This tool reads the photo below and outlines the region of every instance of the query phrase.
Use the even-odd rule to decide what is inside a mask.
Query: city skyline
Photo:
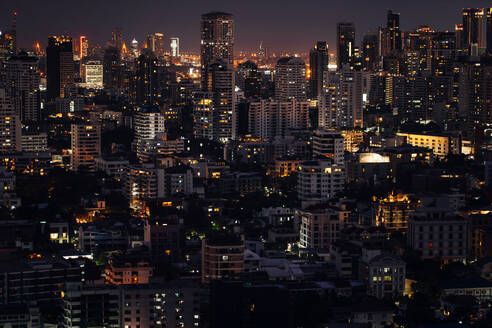
[[[426,2],[419,0],[411,3],[383,1],[370,5],[358,0],[347,1],[342,4],[318,1],[312,1],[300,8],[292,1],[284,1],[280,11],[278,2],[264,3],[255,0],[244,3],[217,0],[204,3],[198,2],[189,7],[175,2],[157,4],[144,1],[137,7],[130,1],[118,1],[118,8],[113,0],[100,3],[91,0],[77,5],[56,1],[40,4],[31,0],[27,0],[18,4],[0,3],[0,31],[7,31],[10,27],[11,14],[14,10],[18,12],[17,25],[19,48],[31,48],[35,41],[39,41],[42,47],[46,46],[48,36],[62,33],[74,37],[86,35],[90,43],[105,46],[105,42],[110,39],[112,28],[117,27],[123,28],[124,40],[128,43],[135,37],[143,46],[147,34],[159,32],[165,35],[167,49],[171,37],[179,37],[182,51],[198,53],[200,36],[199,18],[202,13],[212,11],[224,11],[233,14],[236,22],[235,35],[235,48],[237,52],[242,51],[256,50],[260,41],[268,48],[278,52],[285,51],[308,52],[317,40],[328,41],[331,54],[335,51],[336,23],[344,21],[355,22],[357,45],[361,40],[363,35],[369,32],[376,32],[378,27],[384,25],[386,20],[386,10],[391,9],[397,13],[402,13],[400,20],[403,32],[419,25],[429,25],[438,30],[452,30],[455,24],[461,22],[461,7],[486,7],[489,1],[477,0],[464,2],[455,0]],[[113,11],[117,14],[108,19],[107,13]],[[285,21],[294,22],[286,25]],[[434,17],[436,11],[441,13]]]

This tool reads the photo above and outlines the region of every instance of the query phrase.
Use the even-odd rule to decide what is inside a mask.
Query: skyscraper
[[[321,91],[323,84],[323,76],[324,72],[328,70],[329,59],[328,48],[328,44],[324,41],[318,41],[314,48],[310,52],[310,68],[311,72],[309,84],[310,88],[310,95],[311,99],[317,99]]]
[[[179,57],[180,55],[179,42],[179,38],[175,37],[174,37],[169,40],[171,40],[170,42],[171,56],[174,57]]]
[[[297,57],[284,57],[279,59],[276,66],[275,79],[275,99],[278,101],[287,101],[293,99],[300,101],[306,100],[306,91],[307,87],[306,72],[306,66],[303,60]]]
[[[65,95],[65,88],[74,83],[74,66],[72,44],[72,40],[70,37],[60,36],[49,37],[47,51],[47,96],[48,100],[53,100],[58,97],[63,98]]]
[[[38,58],[29,56],[25,52],[21,52],[18,56],[11,57],[5,64],[6,76],[8,83],[7,92],[11,99],[17,115],[25,123],[37,123],[40,119],[40,93],[39,89],[40,81],[40,73],[38,69]]]
[[[136,100],[138,105],[158,105],[160,96],[158,73],[158,61],[156,56],[148,49],[144,49],[143,53],[138,58],[136,64]]]
[[[234,25],[234,20],[231,14],[220,12],[213,12],[201,15],[201,58],[202,80],[202,88],[207,90],[207,80],[205,82],[207,66],[219,60],[221,60],[232,69],[233,67]]]
[[[362,43],[361,47],[363,68],[366,70],[373,71],[377,68],[378,62],[378,39],[377,35],[373,34],[368,34],[363,37]]]
[[[79,57],[81,60],[88,55],[88,42],[86,36],[80,36],[79,41]]]
[[[355,46],[355,27],[353,23],[349,22],[342,22],[337,24],[337,68],[341,69],[343,65],[350,63],[350,59],[353,55],[353,51]]]
[[[95,159],[101,155],[101,129],[100,125],[82,124],[71,124],[71,164],[72,170],[78,170],[80,166],[85,166],[90,171],[95,171]]]
[[[400,14],[391,12],[393,11],[388,9],[387,16],[387,27],[389,35],[390,49],[391,52],[397,51],[395,52],[401,51],[402,47],[402,41],[400,27]]]
[[[213,92],[213,103],[215,127],[214,135],[214,139],[224,142],[230,140],[233,136],[233,123],[234,111],[236,110],[234,94],[235,80],[235,73],[233,69],[222,60],[220,60],[207,66],[205,82],[206,80],[208,83],[205,91]]]
[[[5,89],[0,89],[0,152],[10,152],[21,151],[21,126],[19,117],[16,114],[14,106],[11,101]]]
[[[12,28],[11,33],[13,40],[13,53],[14,55],[17,54],[17,18],[18,14],[17,11],[15,11],[13,12],[12,21]]]
[[[121,51],[123,42],[123,33],[121,28],[114,28],[112,31],[112,35],[111,44],[112,46],[117,48],[120,52]]]
[[[147,48],[151,51],[157,56],[163,56],[165,51],[164,36],[162,33],[155,33],[147,36]]]
[[[486,48],[485,14],[485,10],[482,8],[464,8],[462,12],[463,18],[463,41],[467,51],[469,55],[479,55],[482,50]]]

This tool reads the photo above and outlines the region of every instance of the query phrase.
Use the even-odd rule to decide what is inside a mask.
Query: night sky
[[[1,0],[0,5],[0,29],[5,30],[10,27],[10,14],[14,8],[19,12],[18,23],[19,46],[30,47],[34,40],[39,40],[44,47],[48,35],[64,33],[73,36],[86,35],[90,42],[102,43],[110,38],[112,27],[119,26],[124,29],[124,36],[127,41],[135,37],[143,44],[145,35],[154,32],[162,32],[168,37],[176,36],[180,38],[182,50],[197,51],[199,46],[199,24],[200,14],[215,10],[225,11],[234,14],[236,19],[236,50],[256,49],[260,39],[272,50],[294,50],[307,51],[318,40],[329,41],[330,51],[335,51],[334,42],[336,35],[336,22],[344,20],[355,21],[358,41],[366,31],[376,31],[378,26],[385,24],[386,9],[391,9],[401,13],[401,25],[403,30],[419,25],[427,24],[438,29],[452,29],[454,24],[461,21],[460,12],[462,7],[483,7],[492,5],[491,0],[378,0],[374,1],[362,0],[307,0],[303,1],[253,0],[179,0],[67,0],[63,1],[55,0]]]

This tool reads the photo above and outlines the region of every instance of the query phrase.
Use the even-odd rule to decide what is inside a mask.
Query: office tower
[[[112,34],[111,45],[121,51],[123,43],[123,33],[121,28],[115,28],[112,30]]]
[[[213,139],[220,141],[225,142],[233,137],[233,123],[234,111],[236,110],[234,94],[235,82],[235,74],[233,69],[223,60],[218,61],[208,65],[205,71],[205,79],[208,83],[205,87],[204,91],[213,93],[213,118],[214,124]]]
[[[173,57],[178,57],[180,56],[179,39],[180,38],[174,37],[170,39],[170,43],[171,55]]]
[[[323,84],[323,76],[324,72],[328,70],[329,59],[328,48],[328,44],[324,41],[318,41],[314,48],[310,52],[310,62],[309,66],[311,71],[309,83],[310,87],[310,93],[309,97],[312,99],[318,99],[319,94],[320,95]]]
[[[74,66],[72,44],[72,40],[70,37],[60,36],[49,37],[47,51],[47,96],[48,100],[53,100],[57,98],[65,98],[65,88],[74,83]]]
[[[38,67],[38,58],[29,56],[22,51],[18,56],[14,56],[5,62],[6,77],[8,84],[6,90],[14,106],[16,113],[23,123],[38,123],[40,120],[40,93],[39,89],[40,81],[40,73]]]
[[[120,88],[120,83],[121,61],[120,52],[117,48],[113,47],[109,47],[104,51],[103,64],[103,79],[104,87],[109,88]]]
[[[378,64],[378,56],[379,58],[378,49],[378,39],[377,35],[373,34],[368,34],[363,37],[362,43],[361,48],[362,46],[361,52],[363,67],[365,70],[372,71],[376,71]]]
[[[283,57],[278,60],[275,73],[275,99],[278,101],[287,101],[294,99],[301,101],[306,100],[306,91],[307,87],[306,72],[306,67],[304,61],[297,57]]]
[[[233,69],[234,24],[234,19],[231,14],[220,12],[213,12],[201,15],[201,58],[202,80],[202,89],[206,90],[207,88],[206,74],[207,66],[219,60],[223,60],[230,69]]]
[[[436,76],[451,76],[453,73],[453,69],[457,52],[457,43],[456,34],[452,32],[437,32],[432,36],[431,45],[431,62],[430,60],[432,74]]]
[[[486,26],[485,22],[486,18],[485,11],[483,8],[464,8],[462,12],[463,20],[463,40],[465,48],[468,52],[469,55],[476,56],[481,54],[486,47],[486,32],[485,28]]]
[[[15,108],[5,89],[0,89],[0,152],[12,152],[21,151],[21,125],[20,120],[16,113]]]
[[[165,119],[163,115],[160,111],[158,107],[143,107],[136,114],[134,118],[134,143],[137,150],[137,155],[140,159],[144,155],[142,146],[145,140],[153,140],[159,134],[165,132]]]
[[[101,62],[96,60],[92,60],[84,64],[82,64],[84,75],[83,77],[86,85],[91,88],[103,88],[103,66]]]
[[[138,58],[136,64],[136,99],[137,105],[158,105],[160,100],[161,94],[159,89],[158,66],[158,59],[152,52],[146,49]]]
[[[454,32],[456,37],[456,45],[457,49],[461,51],[462,50],[466,48],[465,42],[464,38],[465,39],[463,27],[463,24],[455,24],[455,28]]]
[[[88,55],[88,41],[86,37],[87,36],[80,36],[79,41],[79,56],[80,60],[81,60]]]
[[[226,279],[227,280],[237,278],[244,268],[244,249],[245,251],[244,241],[234,235],[230,235],[225,233],[217,233],[214,235],[210,235],[202,239],[202,283],[209,283],[214,280]]]
[[[402,40],[400,28],[400,14],[391,12],[393,11],[388,9],[387,16],[387,27],[389,35],[390,52],[397,52],[401,51],[402,47]]]
[[[101,156],[101,126],[96,124],[71,124],[71,164],[72,170],[79,170],[81,166],[85,167],[88,171],[95,171],[95,159]]]
[[[353,55],[353,51],[355,46],[355,27],[353,23],[347,22],[342,22],[337,24],[337,68],[341,69],[343,65],[350,63],[350,60]]]
[[[165,51],[164,36],[162,33],[155,33],[147,36],[147,49],[148,49],[154,53],[157,57],[163,56]]]
[[[249,117],[249,133],[255,137],[268,140],[272,140],[276,137],[285,137],[294,129],[307,129],[309,126],[309,101],[300,102],[294,99],[283,102],[263,99],[256,101],[250,103],[248,115]]]
[[[318,129],[313,132],[313,156],[321,156],[333,159],[334,163],[338,164],[343,165],[344,161],[344,139],[341,132],[337,131],[322,129]]]

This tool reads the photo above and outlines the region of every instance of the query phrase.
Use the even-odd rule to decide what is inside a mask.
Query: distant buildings
[[[344,65],[349,64],[354,53],[355,43],[355,27],[353,23],[349,22],[342,22],[337,24],[337,68],[342,69]]]
[[[21,151],[22,144],[21,143],[21,123],[20,118],[16,112],[14,105],[11,99],[8,95],[5,89],[0,89],[0,152],[10,152]]]
[[[309,87],[310,91],[309,98],[312,99],[318,99],[318,97],[321,93],[323,85],[324,72],[328,70],[329,59],[328,46],[326,42],[322,41],[318,41],[314,48],[310,52],[310,59],[309,64],[310,72]]]

